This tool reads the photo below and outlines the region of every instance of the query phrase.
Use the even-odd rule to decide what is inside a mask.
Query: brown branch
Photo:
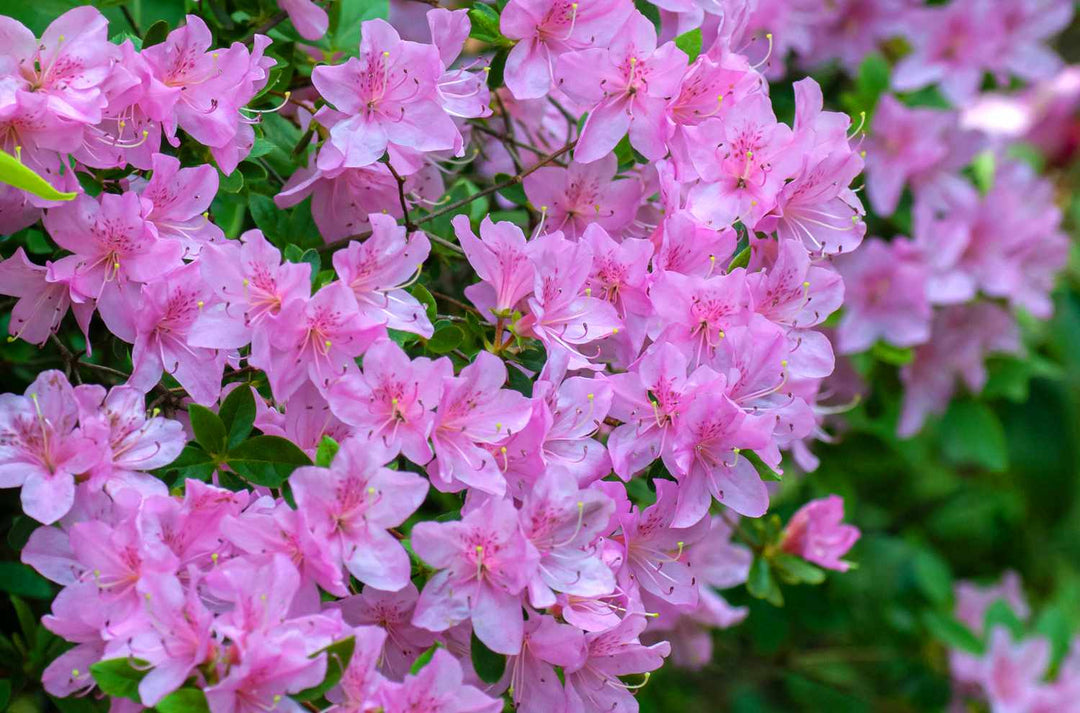
[[[389,160],[386,164],[397,184],[398,192],[400,204],[406,229],[409,233],[413,232],[416,228],[410,218],[409,208],[406,200],[404,188],[406,180],[401,176],[397,172]]]

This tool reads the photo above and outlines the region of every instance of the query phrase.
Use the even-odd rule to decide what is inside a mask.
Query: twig
[[[498,92],[496,92],[494,96],[500,110],[503,120],[507,142],[506,145],[507,150],[513,162],[516,172],[520,172],[523,168],[520,157],[515,149],[514,132],[511,118]],[[538,152],[537,155],[542,155]]]
[[[458,307],[466,311],[470,311],[480,315],[480,312],[474,307],[453,297],[437,291],[429,289],[429,291],[434,298],[445,301]]]
[[[413,232],[416,228],[410,218],[409,208],[406,200],[404,188],[406,179],[399,175],[389,160],[386,164],[397,184],[399,199],[405,225],[408,232]]]
[[[522,182],[524,178],[555,160],[572,149],[577,142],[571,141],[556,151],[549,154],[525,170],[505,180],[481,190],[476,193],[429,214],[415,221],[417,226],[447,214],[452,213],[478,199],[485,196],[490,195],[502,189]]]
[[[470,123],[474,129],[493,137],[501,142],[511,144],[514,146],[531,152],[538,156],[544,156],[545,150],[528,143],[516,139],[494,130],[480,123]],[[521,170],[520,165],[517,170]],[[561,164],[562,162],[554,162]]]

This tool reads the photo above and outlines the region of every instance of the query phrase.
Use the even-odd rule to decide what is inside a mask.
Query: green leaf
[[[164,42],[168,35],[170,30],[169,23],[163,20],[158,20],[149,27],[144,34],[142,40],[142,49]]]
[[[728,266],[727,271],[729,273],[738,268],[746,268],[749,262],[751,255],[751,248],[748,244],[734,256]]]
[[[879,361],[895,366],[903,366],[909,364],[914,358],[914,349],[898,347],[884,342],[878,341],[873,346],[870,353]]]
[[[29,606],[19,597],[13,594],[9,598],[24,636],[27,641],[32,641],[38,628],[39,623],[37,618]]]
[[[520,393],[530,399],[533,391],[533,381],[517,367],[511,366],[507,367],[508,376],[507,385],[512,389]]]
[[[429,320],[435,321],[437,313],[437,305],[435,300],[428,289],[423,285],[419,283],[415,283],[409,290],[410,294],[416,298],[420,303],[424,305],[426,314]]]
[[[450,352],[457,348],[461,343],[464,337],[463,331],[457,326],[447,322],[444,322],[436,326],[434,334],[427,342],[426,347],[428,351],[437,354],[445,354]]]
[[[69,201],[74,199],[78,193],[72,192],[59,192],[43,178],[27,167],[18,158],[0,150],[0,183],[7,184],[41,198],[56,201]]]
[[[188,414],[196,442],[210,454],[221,454],[227,451],[226,445],[228,433],[225,425],[220,417],[205,407],[195,404],[188,406]]]
[[[33,531],[38,527],[38,523],[31,518],[21,515],[16,515],[12,522],[12,526],[7,535],[7,541],[12,550],[17,552],[21,551],[26,544]]]
[[[232,174],[226,175],[218,169],[219,177],[219,190],[229,193],[238,193],[243,188],[244,182],[243,174],[238,170],[233,170]]]
[[[826,575],[823,569],[799,557],[785,553],[774,556],[771,563],[780,577],[792,584],[805,583],[815,585],[823,583],[826,579]]]
[[[1005,431],[998,417],[985,403],[971,399],[953,401],[942,420],[940,430],[943,451],[947,460],[955,464],[965,464],[979,466],[994,472],[1004,472],[1008,467],[1008,453]]]
[[[952,601],[953,591],[953,576],[947,562],[935,552],[926,548],[921,548],[915,552],[912,564],[916,583],[920,589],[929,600],[940,608],[947,606]]]
[[[0,712],[7,710],[8,705],[10,701],[12,689],[12,685],[10,679],[0,680]]]
[[[333,38],[331,44],[333,49],[340,50],[353,55],[357,53],[360,37],[361,26],[364,21],[377,18],[387,19],[389,12],[389,0],[341,0],[332,4],[335,11],[336,24],[332,30]]]
[[[984,621],[984,631],[987,637],[991,635],[995,627],[1004,626],[1010,633],[1013,640],[1018,640],[1024,635],[1024,624],[1004,599],[998,599],[986,610]]]
[[[528,204],[528,200],[522,184],[517,182],[512,182],[507,186],[498,190],[498,194],[516,205],[524,206]],[[512,177],[506,174],[498,173],[495,177],[495,183],[502,183],[512,181]]]
[[[333,643],[309,657],[315,658],[325,652],[327,659],[326,675],[321,683],[311,688],[306,689],[292,696],[295,700],[304,701],[314,700],[320,698],[329,690],[337,685],[346,669],[353,654],[355,646],[355,637],[351,636]]]
[[[703,40],[702,36],[702,32],[700,28],[695,29],[677,36],[674,41],[677,47],[686,53],[691,63],[695,61],[700,54]]]
[[[934,611],[925,611],[922,617],[923,622],[930,634],[936,639],[948,647],[962,650],[975,655],[981,655],[984,650],[983,644],[967,627],[952,616]]]
[[[1059,605],[1051,605],[1044,609],[1038,618],[1034,627],[1035,632],[1047,638],[1051,644],[1051,667],[1056,667],[1069,652],[1072,639],[1072,632],[1069,618]]]
[[[315,461],[315,465],[326,468],[330,467],[332,462],[340,447],[337,441],[330,436],[324,435],[321,440],[317,449]]]
[[[209,713],[209,706],[204,692],[200,689],[185,687],[177,690],[161,699],[154,708],[159,713]]]
[[[480,41],[498,46],[510,46],[514,43],[503,36],[500,31],[500,16],[496,9],[483,3],[476,3],[469,9],[468,14],[471,24],[470,37]]]
[[[495,683],[501,678],[506,665],[506,657],[490,650],[476,635],[474,630],[471,639],[470,652],[473,666],[480,679],[486,683]]]
[[[180,480],[193,479],[207,481],[218,465],[213,457],[201,448],[195,445],[189,444],[183,450],[179,456],[170,464],[158,469],[154,473],[161,477],[175,471]]]
[[[248,209],[256,225],[272,243],[282,237],[283,231],[281,219],[285,216],[284,212],[277,208],[272,199],[267,196],[252,192],[248,198]]]
[[[747,590],[754,598],[763,599],[776,606],[782,606],[783,600],[778,584],[773,576],[768,562],[763,556],[756,556],[751,566],[746,584]]]
[[[754,467],[760,478],[764,481],[782,482],[782,478],[780,474],[763,461],[757,453],[749,450],[739,450],[740,454],[748,460]]]
[[[0,565],[0,591],[33,599],[51,599],[55,593],[49,582],[29,566],[18,562],[2,561]]]
[[[418,657],[413,663],[410,669],[410,674],[415,675],[430,662],[436,652],[441,646],[441,644],[437,642],[423,652]]]
[[[251,483],[268,487],[280,487],[296,467],[311,465],[310,459],[300,448],[286,439],[276,436],[261,435],[247,440],[229,451],[226,462],[239,475]]]
[[[150,663],[139,659],[117,658],[97,662],[90,666],[90,672],[102,692],[110,696],[129,699],[139,703],[138,685],[148,672]]]
[[[250,435],[256,415],[256,407],[251,388],[246,384],[241,383],[232,390],[221,404],[218,414],[226,429],[227,433],[226,446],[231,450]]]
[[[860,100],[859,110],[872,111],[881,95],[887,91],[890,85],[890,67],[888,62],[880,53],[873,53],[866,56],[860,65],[855,84]]]

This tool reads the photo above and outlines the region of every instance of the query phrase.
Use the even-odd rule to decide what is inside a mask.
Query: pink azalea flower
[[[334,384],[328,395],[330,406],[335,415],[354,428],[358,437],[381,442],[391,457],[401,453],[415,464],[424,465],[431,460],[433,453],[428,441],[435,421],[433,410],[439,402],[444,380],[453,377],[452,364],[446,359],[432,360],[422,357],[411,361],[396,343],[387,339],[376,342],[365,354],[362,373],[348,375]]]
[[[546,428],[542,438],[541,451],[544,463],[568,471],[579,483],[587,484],[606,476],[612,468],[604,445],[592,438],[609,412],[613,396],[610,384],[601,380],[583,377],[571,377],[556,385],[549,372],[534,387],[534,399],[542,399],[547,412],[545,421]],[[556,357],[549,358],[548,369]]]
[[[351,574],[362,582],[378,589],[397,591],[408,584],[410,571],[408,554],[387,530],[401,525],[422,504],[428,489],[428,483],[418,475],[382,467],[387,454],[370,447],[364,440],[350,439],[343,442],[330,468],[306,467],[297,469],[289,479],[299,508],[309,516],[314,535],[328,543],[334,560],[343,562]]]
[[[414,624],[433,631],[443,631],[470,617],[476,636],[494,652],[516,655],[521,650],[524,627],[520,596],[537,570],[539,555],[521,532],[518,512],[509,501],[492,498],[457,522],[420,522],[412,529],[412,545],[418,556],[439,571],[428,581],[422,592],[413,617]]]
[[[768,96],[762,94],[751,94],[735,104],[721,119],[714,118],[685,130],[690,149],[690,158],[703,181],[690,192],[693,213],[712,227],[726,227],[739,220],[748,225],[755,225],[776,205],[777,197],[786,180],[797,172],[800,158],[796,152],[788,150],[792,140],[791,128],[776,121]]]
[[[320,40],[326,33],[329,26],[329,18],[327,12],[321,7],[311,0],[281,0],[278,5],[288,13],[290,19],[300,36],[308,40]]]
[[[672,480],[658,479],[654,481],[657,493],[657,502],[641,512],[634,508],[628,512],[619,509],[616,514],[622,535],[612,538],[622,546],[623,566],[619,572],[620,583],[625,587],[635,584],[645,591],[675,605],[694,606],[698,599],[698,587],[695,563],[688,548],[705,536],[709,528],[708,518],[700,518],[685,525],[678,525],[677,503],[681,496],[680,487]]]
[[[259,229],[242,233],[238,244],[232,241],[204,246],[198,262],[202,278],[214,293],[218,303],[201,309],[191,333],[190,342],[193,346],[236,350],[252,342],[251,363],[266,370],[270,364],[270,335],[273,330],[268,325],[289,302],[309,300],[311,287],[310,264],[282,262],[280,251],[266,240]]]
[[[972,393],[980,393],[988,378],[985,359],[991,353],[1019,353],[1022,349],[1019,327],[1015,317],[1003,307],[990,302],[977,302],[972,304],[951,306],[940,310],[935,314],[928,342],[916,348],[914,360],[902,368],[900,374],[905,390],[898,432],[903,438],[916,434],[929,415],[944,412],[956,390],[958,377]]]
[[[201,248],[206,242],[222,242],[225,234],[219,228],[209,221],[205,214],[218,190],[218,173],[210,164],[180,169],[180,160],[161,154],[154,154],[152,160],[153,175],[140,193],[141,198],[151,201],[152,207],[145,219],[154,225],[160,237],[177,240],[185,249],[185,257],[192,258],[198,255]]]
[[[455,69],[449,69],[463,50],[472,28],[467,9],[451,10],[435,8],[426,14],[432,40],[439,52],[443,70],[437,82],[436,89],[440,104],[446,112],[452,116],[464,118],[476,118],[491,116],[490,97],[486,71],[468,71],[477,62]],[[459,155],[463,140],[459,139],[454,148]]]
[[[196,667],[202,664],[211,656],[214,644],[211,631],[212,613],[204,606],[194,583],[185,588],[176,576],[159,576],[146,579],[144,588],[149,626],[143,635],[137,636],[131,645],[137,656],[151,663],[153,667],[139,683],[139,697],[144,704],[152,706],[182,685]]]
[[[701,520],[707,513],[713,498],[742,515],[759,518],[766,512],[769,500],[767,490],[752,464],[739,451],[743,449],[762,451],[770,446],[776,416],[771,414],[747,414],[732,402],[723,389],[714,387],[707,392],[698,395],[687,410],[677,432],[674,460],[677,467],[676,476],[679,482],[678,507],[673,521],[676,526],[687,527]],[[766,459],[777,461],[770,464],[778,466],[778,458],[763,454]]]
[[[486,351],[481,351],[473,363],[463,369],[458,377],[443,378],[443,388],[431,437],[436,458],[434,466],[428,470],[435,486],[441,490],[470,487],[499,496],[505,491],[505,483],[492,456],[482,445],[499,443],[526,426],[531,414],[530,401],[517,392],[501,388],[506,380],[507,372],[502,360]]]
[[[383,322],[370,320],[360,310],[354,294],[344,282],[337,280],[323,287],[309,299],[296,299],[284,304],[280,312],[266,328],[270,330],[271,355],[267,370],[274,397],[279,401],[287,400],[305,381],[310,380],[324,395],[336,379],[356,370],[355,358],[363,353],[374,340],[386,334]]]
[[[880,214],[892,214],[896,209],[905,185],[910,181],[922,181],[938,167],[948,154],[949,131],[956,119],[950,112],[926,108],[907,108],[891,95],[883,95],[877,105],[869,136],[864,144],[866,156],[867,192],[871,204]]]
[[[639,708],[632,692],[618,677],[650,672],[659,668],[670,651],[669,643],[661,642],[646,647],[637,639],[646,626],[645,617],[638,614],[630,614],[609,631],[586,634],[586,657],[579,667],[565,669],[568,712],[572,713],[605,710],[633,713]]]
[[[401,40],[396,30],[383,20],[369,20],[362,24],[359,58],[351,58],[341,65],[317,65],[313,71],[312,80],[319,93],[338,110],[321,109],[314,118],[330,128],[330,138],[319,153],[318,168],[325,170],[342,167],[356,168],[375,163],[392,145],[423,152],[453,149],[458,135],[457,128],[436,99],[436,82],[442,73],[442,64],[436,47]]]
[[[306,508],[293,509],[283,502],[277,503],[260,498],[241,513],[223,517],[220,528],[223,538],[241,552],[252,555],[268,555],[281,554],[287,557],[300,573],[300,582],[296,600],[317,608],[319,600],[318,586],[336,596],[347,596],[348,590],[342,577],[340,552],[334,551],[333,544],[319,533],[313,531],[313,512]]]
[[[662,272],[653,285],[650,294],[656,315],[667,325],[661,336],[661,341],[667,341],[690,356],[690,365],[694,367],[706,362],[713,355],[727,328],[745,323],[750,316],[749,305],[750,296],[744,268],[738,268],[729,273],[707,278],[692,277],[673,272]]]
[[[176,378],[196,403],[209,404],[216,402],[220,392],[226,354],[223,350],[193,346],[187,341],[201,310],[214,299],[211,289],[200,279],[198,263],[191,263],[142,288],[140,311],[129,318],[134,321],[133,371],[128,383],[145,393],[151,390],[159,381],[164,371]]]
[[[534,614],[525,624],[525,630],[521,652],[508,658],[502,678],[496,685],[496,691],[506,687],[516,709],[524,713],[543,713],[566,710],[566,696],[563,686],[553,666],[560,666],[566,669],[580,667],[584,662],[586,651],[584,633],[572,625],[558,623],[553,617]]]
[[[939,85],[943,94],[958,105],[974,97],[979,89],[985,72],[996,63],[1004,27],[1002,15],[997,4],[986,0],[957,0],[946,5],[921,9],[910,21],[920,31],[908,34],[914,47],[912,53],[898,63],[892,75],[892,87],[899,92],[912,91],[935,83]]]
[[[380,706],[389,711],[414,711],[418,713],[499,713],[503,707],[503,701],[491,698],[473,686],[463,684],[463,673],[460,663],[444,649],[437,649],[430,662],[414,675],[409,674],[401,684],[387,683],[380,689],[378,698]]]
[[[521,512],[521,528],[525,536],[540,554],[538,570],[528,585],[531,605],[539,609],[555,605],[555,591],[586,597],[597,597],[610,594],[615,588],[614,574],[601,558],[596,543],[598,537],[605,533],[614,510],[614,502],[600,491],[592,489],[579,490],[577,482],[569,473],[558,468],[549,468],[525,497]]]
[[[587,108],[589,114],[575,149],[574,159],[582,163],[590,163],[610,153],[629,130],[631,144],[647,158],[655,160],[666,154],[667,127],[666,103],[676,93],[687,66],[687,56],[670,42],[658,48],[655,27],[641,12],[633,11],[606,48],[589,48],[560,55],[555,67],[555,80],[559,89]]]
[[[785,551],[793,553],[825,568],[840,571],[848,571],[849,565],[841,559],[860,537],[860,531],[854,526],[842,524],[843,514],[843,500],[840,496],[832,495],[828,497],[809,502],[793,515],[785,529],[782,547]]]
[[[430,242],[423,232],[417,231],[407,236],[405,227],[398,227],[391,216],[373,213],[368,217],[373,233],[365,241],[351,241],[347,247],[334,253],[333,264],[340,280],[352,289],[363,317],[368,321],[384,323],[387,328],[415,333],[429,339],[434,331],[423,305],[403,288],[414,281],[430,252]]]
[[[641,184],[635,179],[614,180],[617,164],[614,154],[609,154],[589,164],[571,162],[568,167],[547,166],[539,169],[525,178],[523,185],[530,202],[545,212],[546,230],[561,231],[568,239],[577,240],[589,225],[596,224],[611,233],[618,235],[633,220],[635,211],[641,197]]]
[[[1007,6],[995,7],[995,12],[1000,13],[1004,33],[997,57],[1000,64],[999,72],[1009,72],[1028,81],[1047,79],[1062,68],[1062,59],[1048,46],[1053,37],[1066,29],[1074,17],[1075,9],[1071,3],[1061,0],[1022,0]],[[1007,85],[1007,78],[999,78],[999,83]]]
[[[338,686],[327,693],[327,699],[336,704],[325,710],[331,713],[348,713],[368,709],[384,681],[376,670],[376,665],[381,656],[388,634],[374,626],[357,626],[351,631],[355,641],[353,654]]]
[[[321,170],[314,164],[314,157],[310,166],[295,171],[274,199],[277,206],[283,209],[297,205],[310,195],[312,216],[324,241],[333,241],[356,235],[369,228],[369,215],[385,209],[394,219],[402,217],[396,182],[387,165],[382,163],[374,163],[360,168]],[[408,176],[406,187],[416,189],[412,185],[417,174]]]
[[[591,357],[582,352],[582,347],[615,334],[623,324],[610,303],[586,293],[585,284],[592,270],[593,258],[592,248],[585,242],[570,242],[559,231],[541,236],[533,241],[531,257],[536,268],[534,295],[528,300],[529,314],[518,326],[522,333],[539,339],[550,352],[564,352],[568,360],[567,369],[594,368]]]
[[[435,643],[436,635],[411,623],[419,593],[410,580],[402,589],[395,592],[385,592],[372,587],[365,587],[361,593],[342,600],[339,604],[344,620],[352,626],[377,627],[385,631],[385,642],[380,644],[377,657],[379,671],[392,680],[399,681],[406,676],[417,657]]]
[[[62,697],[87,693],[97,685],[90,671],[91,665],[106,658],[106,650],[117,646],[108,646],[102,637],[102,630],[106,628],[109,612],[102,599],[101,590],[90,581],[63,588],[53,601],[51,613],[42,617],[42,625],[52,633],[78,644],[52,661],[42,674],[42,684],[51,695]]]
[[[993,711],[1003,713],[1020,713],[1031,710],[1046,684],[1042,682],[1050,663],[1051,652],[1050,641],[1040,636],[1033,637],[1021,643],[1014,643],[1008,629],[999,625],[990,632],[988,650],[984,659],[981,680]]]
[[[79,124],[97,124],[107,101],[100,88],[109,75],[118,53],[115,46],[108,42],[108,21],[96,8],[84,6],[68,10],[49,25],[39,40],[22,24],[10,17],[0,18],[0,33],[4,38],[5,72],[15,80],[15,101],[22,103],[24,94],[36,95],[45,101],[45,110],[58,119],[67,122],[68,131],[80,138]]]
[[[527,245],[524,235],[519,227],[509,222],[493,223],[488,216],[481,222],[479,239],[473,233],[467,216],[457,216],[452,220],[456,235],[469,262],[482,282],[465,288],[465,293],[486,319],[493,322],[493,317],[508,317],[516,305],[533,290],[534,284],[535,267],[530,258],[534,248]]]
[[[614,429],[607,440],[614,472],[624,481],[643,470],[659,457],[673,467],[675,423],[680,421],[683,413],[698,393],[711,388],[710,384],[716,381],[718,374],[707,367],[699,367],[688,377],[688,360],[684,353],[669,343],[659,343],[648,350],[629,372],[607,376],[613,390],[611,415],[623,424]]]
[[[293,442],[314,459],[324,435],[340,442],[352,434],[352,429],[333,414],[326,399],[311,382],[304,382],[287,400],[284,414],[267,404],[261,396],[256,397],[256,417],[254,425],[265,434],[281,436]]]
[[[71,303],[68,282],[47,282],[48,267],[36,265],[30,261],[20,246],[11,257],[0,262],[0,294],[18,298],[11,312],[9,331],[12,339],[21,338],[30,343],[41,345],[57,330]]]
[[[45,524],[51,524],[65,515],[72,507],[75,497],[75,478],[93,468],[102,457],[102,445],[83,434],[77,426],[77,407],[72,387],[61,372],[52,370],[42,372],[22,395],[0,394],[0,488],[21,487],[22,506],[27,515]]]
[[[507,58],[505,72],[506,84],[517,100],[543,97],[548,94],[552,80],[551,72],[559,56],[569,51],[591,47],[605,47],[610,43],[619,28],[632,13],[632,4],[623,0],[584,0],[574,3],[563,0],[511,0],[500,14],[500,28],[503,35],[517,41]]]
[[[147,416],[144,393],[129,386],[117,386],[108,391],[97,385],[82,385],[75,387],[74,397],[78,405],[80,426],[83,433],[104,447],[101,460],[93,470],[92,478],[115,479],[158,490],[163,496],[167,491],[159,480],[136,471],[149,471],[169,464],[177,458],[186,444],[187,439],[180,422],[157,416]]]
[[[871,347],[879,338],[900,347],[910,347],[927,341],[930,335],[931,308],[926,296],[927,268],[909,240],[899,237],[888,243],[878,239],[869,240],[859,250],[836,261],[837,267],[845,281],[845,311],[837,332],[839,350],[846,354],[862,351]]]
[[[139,284],[154,282],[181,266],[182,246],[174,241],[160,239],[154,226],[148,220],[152,205],[134,193],[128,192],[121,195],[101,194],[100,201],[83,194],[70,204],[48,210],[44,220],[46,228],[58,245],[74,253],[50,265],[48,276],[49,281],[68,281],[74,299],[80,302],[96,301],[98,310],[111,332],[123,331],[127,302],[136,298]]]

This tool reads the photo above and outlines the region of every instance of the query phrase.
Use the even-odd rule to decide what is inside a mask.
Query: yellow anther
[[[620,330],[616,327],[617,328],[613,328],[612,333],[613,335],[617,335],[619,331]]]
[[[250,280],[246,278],[244,278],[242,283],[244,287],[246,287],[250,285]]]
[[[801,285],[805,288],[809,288],[810,286],[810,282],[808,281],[804,281]]]
[[[214,564],[218,564],[217,563],[220,557],[219,553],[216,553],[216,552],[211,554],[211,559]]]
[[[81,673],[79,669],[76,668],[72,670],[72,678],[78,678],[81,674]]]
[[[785,368],[788,366],[788,361],[785,359],[780,362],[781,366]]]
[[[399,398],[395,397],[391,399],[391,403],[393,406],[397,406],[399,402]]]
[[[585,290],[585,294],[587,297],[591,297],[591,292],[592,292],[591,288],[586,288]]]
[[[588,395],[587,393],[587,398],[589,401],[593,401],[595,397],[593,393],[589,393]]]
[[[385,50],[383,52],[383,56],[384,58],[388,58],[390,56],[390,52]]]
[[[204,301],[200,300],[197,302],[197,306],[200,310],[201,309],[204,307]]]
[[[377,492],[375,487],[370,485],[367,489],[367,493],[372,495],[376,493]]]
[[[724,339],[726,336],[726,335],[723,329],[719,330],[719,335],[718,335],[720,339]]]
[[[324,341],[324,344],[326,348],[330,348],[332,345],[332,344],[331,340],[328,339]]]

